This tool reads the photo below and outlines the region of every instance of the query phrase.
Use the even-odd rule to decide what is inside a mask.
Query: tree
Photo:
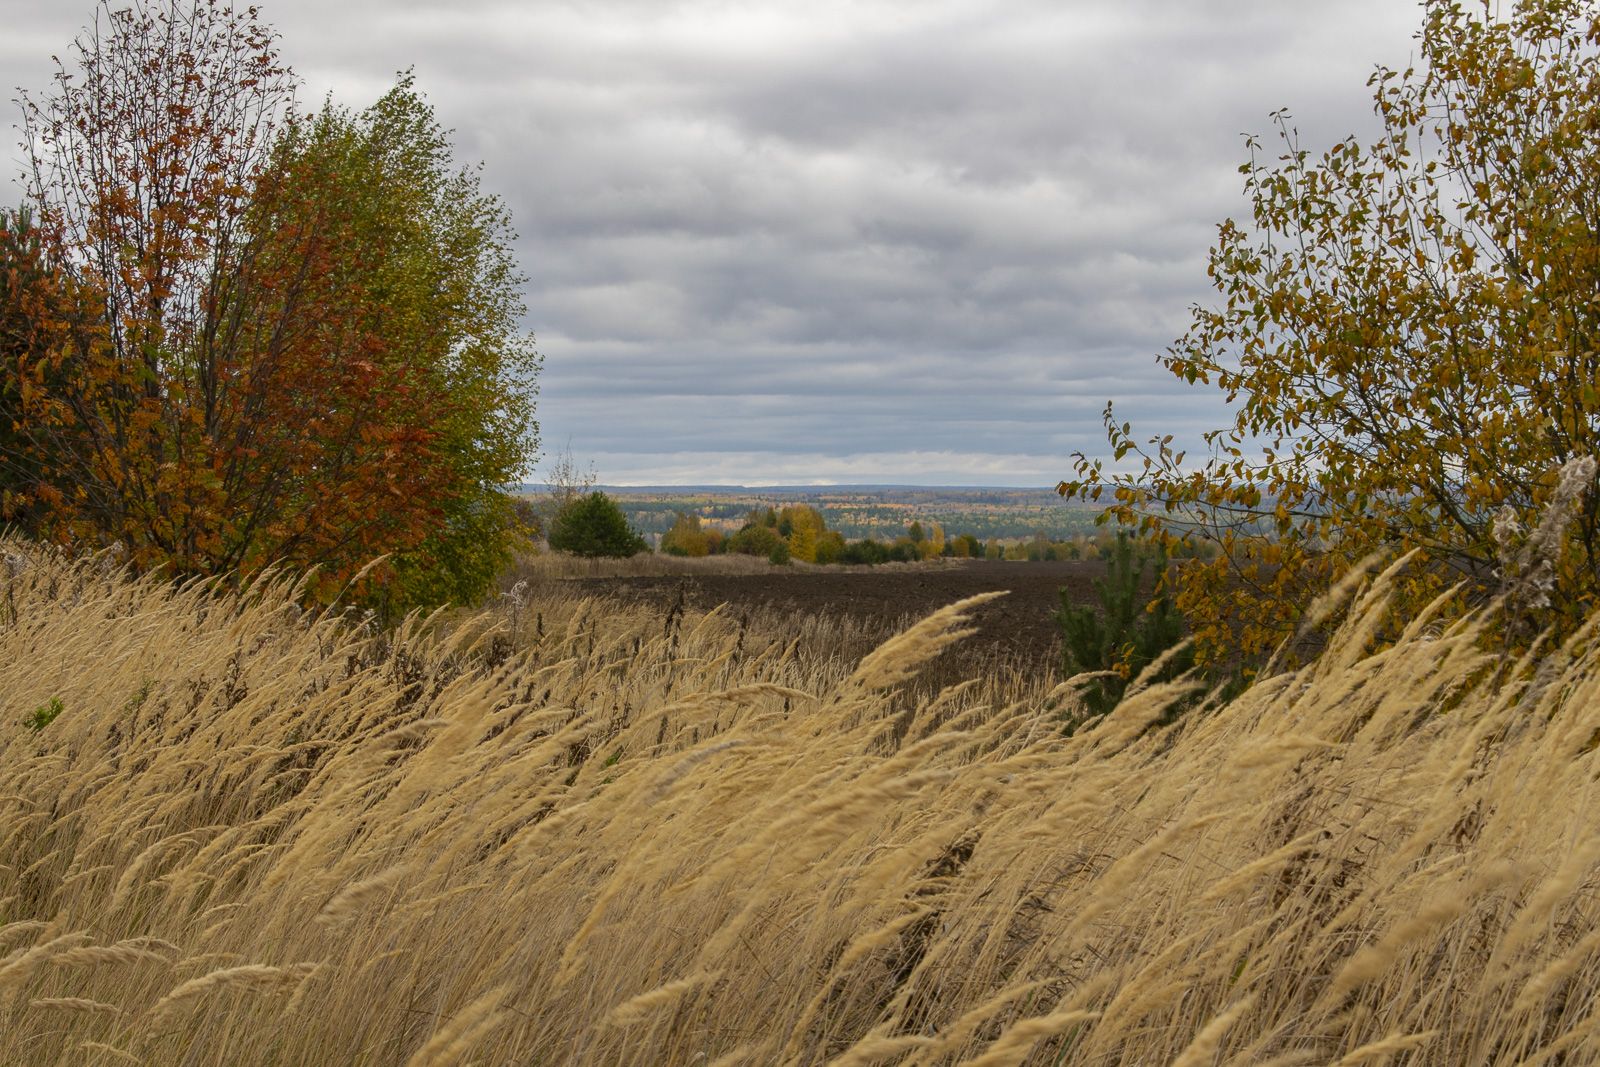
[[[760,515],[753,521],[747,523],[727,542],[727,551],[738,554],[771,557],[775,555],[780,546],[784,548],[787,561],[787,544],[777,533],[776,524],[768,525]]]
[[[710,543],[707,533],[703,530],[699,515],[692,513],[678,512],[673,525],[662,538],[660,549],[665,554],[688,557],[703,557],[710,553]]]
[[[46,257],[93,301],[92,327],[28,367],[7,358],[8,389],[20,397],[1,459],[9,514],[30,513],[38,534],[67,543],[122,541],[138,565],[164,564],[177,573],[252,573],[272,562],[319,566],[320,590],[332,594],[375,556],[391,554],[366,582],[389,605],[471,599],[485,588],[509,550],[517,525],[503,487],[520,475],[536,443],[531,386],[538,359],[516,325],[522,312],[504,210],[451,162],[447,141],[408,79],[360,116],[329,106],[317,117],[294,113],[292,74],[279,62],[268,27],[216,0],[174,1],[103,13],[75,44],[76,70],[61,65],[51,94],[24,100],[25,149]],[[32,467],[36,478],[10,481],[11,472]]]
[[[1164,543],[1210,542],[1217,557],[1184,567],[1176,601],[1196,628],[1203,660],[1258,659],[1295,630],[1305,604],[1377,549],[1420,550],[1399,593],[1413,607],[1464,581],[1466,600],[1488,597],[1554,494],[1564,466],[1600,451],[1600,214],[1600,7],[1590,0],[1521,0],[1502,18],[1493,7],[1427,0],[1420,35],[1421,70],[1378,70],[1370,80],[1383,133],[1369,146],[1350,138],[1313,158],[1281,111],[1275,115],[1282,152],[1270,163],[1254,138],[1243,172],[1251,219],[1222,223],[1208,270],[1221,302],[1194,310],[1190,329],[1160,360],[1187,383],[1218,388],[1234,406],[1231,424],[1207,435],[1208,456],[1190,466],[1167,434],[1143,442],[1106,407],[1105,419],[1114,458],[1137,457],[1135,470],[1115,476],[1081,454],[1061,493],[1092,499],[1113,493],[1105,517],[1130,522]],[[1586,484],[1571,531],[1552,561],[1556,617],[1570,628],[1593,609],[1600,580],[1600,510]]]
[[[411,604],[474,601],[508,562],[518,524],[504,487],[520,477],[538,444],[532,404],[539,357],[520,327],[522,278],[515,266],[509,217],[499,201],[480,192],[477,170],[457,167],[443,128],[406,73],[391,90],[359,115],[328,103],[317,116],[293,121],[280,141],[275,164],[257,197],[258,226],[277,236],[336,220],[350,256],[361,255],[359,275],[336,277],[338,291],[319,294],[322,307],[350,304],[349,315],[372,342],[368,361],[393,380],[392,390],[419,408],[414,430],[442,462],[422,501],[432,516],[414,547],[392,546],[400,589]],[[306,219],[308,207],[318,212],[318,223]]]
[[[575,499],[555,517],[549,536],[551,548],[590,558],[604,557],[625,558],[647,550],[644,540],[629,525],[619,506],[603,492],[596,490]]]
[[[1073,603],[1066,589],[1060,590],[1060,608],[1055,616],[1063,636],[1063,671],[1069,677],[1086,672],[1106,672],[1105,676],[1090,680],[1081,691],[1087,712],[1092,716],[1102,715],[1117,705],[1133,678],[1183,638],[1183,620],[1168,596],[1158,590],[1152,599],[1148,594],[1147,565],[1153,561],[1156,577],[1167,570],[1167,556],[1158,546],[1152,558],[1139,553],[1132,537],[1120,532],[1104,578],[1094,582],[1099,608]],[[1168,676],[1185,671],[1193,662],[1192,649],[1185,649],[1172,656],[1164,673]]]
[[[29,208],[0,212],[0,363],[5,370],[0,376],[0,517],[30,533],[37,533],[58,490],[49,483],[50,472],[30,442],[35,431],[31,416],[41,394],[58,394],[95,339],[93,299],[78,292],[69,273],[51,259]]]
[[[547,496],[540,509],[542,524],[547,527],[557,514],[577,498],[590,492],[598,482],[598,473],[592,462],[587,469],[581,468],[572,454],[570,443],[549,458],[545,478]]]
[[[984,551],[982,544],[974,534],[966,533],[955,539],[956,555],[962,558],[982,558]]]
[[[813,507],[801,504],[784,508],[780,514],[777,529],[783,534],[788,546],[790,558],[807,562],[816,562],[818,543],[826,528],[822,515]]]
[[[826,530],[817,538],[815,561],[820,564],[831,564],[840,562],[846,550],[846,543],[842,533],[836,530]]]

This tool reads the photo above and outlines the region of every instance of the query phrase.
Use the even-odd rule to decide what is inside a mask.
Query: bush
[[[827,530],[817,540],[815,562],[822,564],[830,564],[839,562],[846,548],[846,543],[842,534],[835,530]]]
[[[605,557],[624,558],[648,550],[644,540],[628,524],[619,506],[603,492],[597,490],[575,499],[561,510],[553,521],[549,541],[552,548],[591,558]]]
[[[52,723],[64,711],[64,706],[60,698],[52,698],[47,702],[37,707],[23,721],[23,725],[37,733]]]
[[[1061,607],[1056,616],[1063,637],[1063,670],[1067,676],[1094,671],[1116,672],[1111,676],[1095,679],[1083,688],[1084,704],[1092,716],[1102,715],[1118,703],[1131,679],[1184,636],[1184,621],[1161,585],[1169,563],[1165,552],[1158,549],[1152,557],[1136,552],[1132,539],[1126,533],[1119,535],[1109,555],[1106,578],[1094,582],[1100,609],[1073,604],[1064,588],[1060,593]],[[1145,599],[1147,565],[1153,561],[1159,592],[1153,599]],[[1175,657],[1168,671],[1179,674],[1193,663],[1193,653],[1187,650]]]
[[[887,560],[891,562],[918,562],[922,557],[921,551],[917,543],[905,537],[896,540],[887,550]]]
[[[839,562],[855,565],[875,565],[888,561],[888,549],[880,542],[868,538],[847,544],[840,553]]]
[[[771,557],[781,544],[787,553],[787,545],[776,529],[776,524],[768,525],[763,522],[752,522],[745,526],[728,541],[726,548],[727,552],[747,555]]]

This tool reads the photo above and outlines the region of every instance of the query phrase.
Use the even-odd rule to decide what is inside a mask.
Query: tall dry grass
[[[666,577],[712,575],[760,575],[784,572],[763,557],[735,554],[698,557],[680,557],[662,553],[646,552],[623,558],[585,558],[561,552],[547,550],[533,554],[520,555],[508,569],[504,582],[508,585],[520,580],[536,582],[576,578]]]
[[[0,1063],[13,1064],[1250,1064],[1484,1064],[1593,1062],[1597,1049],[1600,682],[1593,629],[1518,668],[1483,654],[1471,626],[1414,621],[1398,644],[1369,656],[1365,640],[1383,616],[1385,576],[1362,592],[1323,658],[1171,728],[1150,729],[1181,687],[1139,687],[1100,725],[1064,738],[1042,697],[1001,704],[963,686],[913,701],[906,679],[961,629],[962,604],[936,614],[857,664],[802,653],[791,636],[713,614],[666,617],[572,600],[541,605],[542,632],[498,633],[494,617],[449,628],[414,620],[391,638],[338,619],[300,616],[284,582],[238,596],[138,580],[8,545],[0,630]],[[19,722],[55,697],[65,710],[41,731]]]
[[[538,582],[567,579],[723,576],[765,576],[780,578],[797,574],[925,571],[960,567],[964,561],[943,557],[911,562],[892,562],[874,565],[816,564],[797,560],[783,565],[774,565],[765,557],[734,553],[696,557],[681,557],[663,553],[645,552],[624,558],[585,558],[562,552],[547,550],[519,556],[507,570],[503,584],[508,586],[520,580]]]

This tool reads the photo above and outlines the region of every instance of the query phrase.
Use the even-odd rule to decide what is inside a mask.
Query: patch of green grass
[[[64,709],[61,700],[57,697],[53,697],[47,702],[35,708],[28,716],[23,719],[23,725],[35,732],[41,731],[58,717]]]

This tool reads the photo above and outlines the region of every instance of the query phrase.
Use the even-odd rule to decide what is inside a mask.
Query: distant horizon
[[[639,483],[595,482],[593,488],[603,490],[623,489],[656,491],[679,490],[712,490],[773,491],[791,492],[843,490],[937,490],[1035,492],[1055,493],[1055,485],[1019,485],[895,482],[876,482],[777,483],[771,484],[755,484],[720,482],[660,483]],[[520,487],[525,490],[538,490],[548,487],[545,482],[522,482]]]

